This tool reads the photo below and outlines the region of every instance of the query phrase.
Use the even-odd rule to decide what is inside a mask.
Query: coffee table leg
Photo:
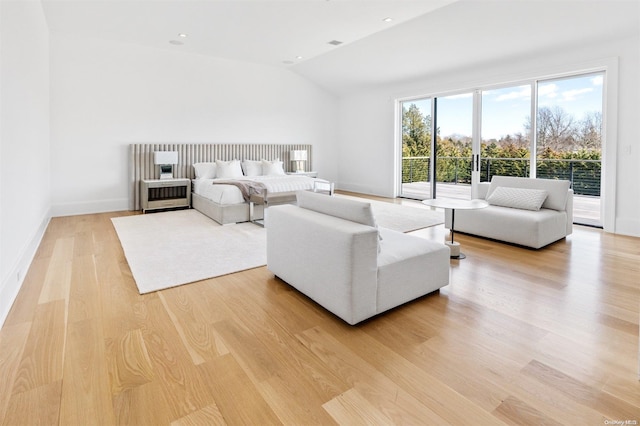
[[[450,244],[451,245],[450,249],[454,249],[452,248],[455,247],[454,239],[455,231],[455,209],[453,208],[451,209],[452,213],[451,235],[451,239]],[[465,259],[466,257],[467,256],[460,252],[458,252],[458,255],[451,255],[450,258],[455,259]],[[459,244],[458,246],[458,251],[459,249]]]
[[[455,222],[455,209],[451,209],[452,211],[452,217],[451,236],[451,242],[453,245],[454,241],[454,237],[455,231],[454,232]]]

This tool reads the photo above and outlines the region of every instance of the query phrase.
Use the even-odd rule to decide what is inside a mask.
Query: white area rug
[[[222,226],[195,210],[183,210],[113,218],[112,220],[139,291],[142,294],[201,280],[266,265],[266,230],[252,223],[245,223]]]
[[[415,207],[367,199],[340,194],[334,196],[357,200],[371,203],[372,208],[376,222],[378,226],[402,232],[408,232],[444,223],[444,214],[443,210],[432,210],[425,206],[424,208],[420,206]]]
[[[266,229],[251,223],[245,223],[222,226],[195,210],[182,210],[112,218],[112,222],[116,230],[140,294],[147,293],[266,265]],[[407,232],[443,223],[443,212],[340,195],[335,195],[364,201],[371,202],[377,224],[382,227]]]

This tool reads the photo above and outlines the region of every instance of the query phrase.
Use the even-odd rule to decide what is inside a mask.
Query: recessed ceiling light
[[[183,33],[178,33],[178,36],[182,38],[186,38],[187,36],[187,34]]]
[[[393,20],[393,18],[389,17],[385,18],[384,17],[383,22],[392,22]]]
[[[170,40],[169,43],[173,45],[183,45],[184,43],[182,41],[176,40]]]
[[[299,59],[303,59],[303,56],[296,56],[296,59],[301,60]]]

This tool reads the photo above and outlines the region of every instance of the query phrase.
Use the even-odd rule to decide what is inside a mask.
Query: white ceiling
[[[372,35],[343,48],[292,66],[292,70],[337,93],[361,90],[378,85],[419,79],[424,80],[457,70],[489,67],[539,56],[565,52],[571,49],[583,49],[595,43],[635,36],[640,50],[640,0],[634,0],[564,0],[500,0],[496,1],[476,0],[462,0],[380,33]]]
[[[334,40],[343,41],[341,47],[380,31],[385,30],[456,0],[260,0],[41,0],[50,31],[196,53],[275,66],[285,66],[303,61],[339,48],[327,43]],[[171,40],[181,41],[182,45],[172,45]],[[392,22],[383,22],[384,18],[392,18]],[[186,38],[178,37],[179,33],[187,34]]]
[[[490,63],[572,46],[583,46],[597,41],[639,34],[640,0],[309,0],[41,0],[48,25],[52,32],[97,38],[287,68],[336,93],[344,93],[373,85],[427,76],[458,68]],[[345,42],[338,47],[327,43],[332,39]],[[172,40],[182,42],[182,46],[171,44]],[[394,18],[392,22],[383,22],[386,17]],[[186,38],[179,37],[178,32],[187,34]]]

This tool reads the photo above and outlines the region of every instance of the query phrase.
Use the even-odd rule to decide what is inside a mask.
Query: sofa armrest
[[[477,186],[477,193],[475,198],[485,200],[487,196],[491,183],[489,182],[479,182]]]
[[[269,207],[266,216],[267,244],[267,266],[270,271],[327,309],[351,324],[376,314],[378,233],[376,228],[291,205]]]
[[[568,235],[572,234],[573,220],[573,197],[574,193],[572,189],[569,189],[567,199],[566,206],[565,210],[567,215],[567,222],[566,235]]]

